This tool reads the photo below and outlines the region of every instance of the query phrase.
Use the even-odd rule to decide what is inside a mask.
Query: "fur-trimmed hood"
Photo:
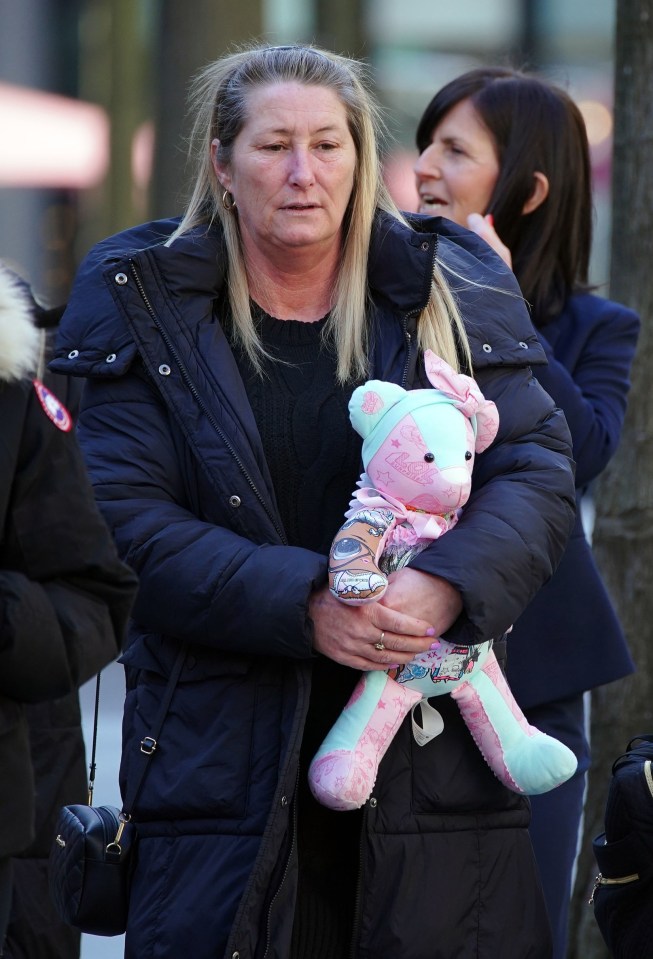
[[[36,372],[39,359],[41,335],[34,323],[33,306],[29,293],[15,274],[0,264],[0,381],[8,381],[17,380],[29,375],[33,376]]]

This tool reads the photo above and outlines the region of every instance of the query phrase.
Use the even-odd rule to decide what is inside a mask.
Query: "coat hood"
[[[12,272],[0,264],[0,381],[9,381],[21,379],[36,372],[40,349],[40,334],[34,323],[31,299],[22,281]]]

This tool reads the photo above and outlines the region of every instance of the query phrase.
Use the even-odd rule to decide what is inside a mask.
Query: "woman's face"
[[[419,212],[431,215],[441,215],[463,226],[467,226],[467,216],[471,213],[485,214],[499,175],[499,163],[494,139],[483,123],[470,100],[466,99],[455,105],[443,118],[433,132],[430,145],[421,153],[414,167],[420,200]]]
[[[327,88],[293,82],[257,86],[248,96],[247,120],[234,142],[230,163],[222,166],[217,159],[218,140],[213,142],[213,163],[220,183],[234,195],[244,249],[272,257],[280,251],[310,249],[321,254],[340,242],[342,223],[352,192],[357,159],[355,145],[349,130],[345,108],[335,93]]]

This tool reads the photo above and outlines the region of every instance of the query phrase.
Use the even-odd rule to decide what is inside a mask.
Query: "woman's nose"
[[[295,149],[291,155],[291,162],[289,178],[291,183],[303,187],[310,185],[315,180],[313,169],[312,159],[308,151],[301,149]]]
[[[432,143],[419,155],[414,165],[414,173],[418,179],[429,177],[430,178],[439,178],[441,174],[439,163],[439,158],[435,147]]]

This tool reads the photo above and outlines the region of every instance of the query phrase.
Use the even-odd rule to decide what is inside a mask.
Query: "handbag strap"
[[[184,643],[180,649],[174,664],[156,717],[152,725],[151,734],[146,736],[141,740],[140,749],[137,760],[140,764],[133,781],[133,787],[126,796],[121,815],[126,819],[130,817],[142,787],[150,758],[153,756],[158,746],[158,741],[170,704],[177,683],[186,658],[187,647]]]
[[[94,714],[91,759],[89,770],[88,794],[87,805],[93,806],[93,796],[96,768],[96,764],[95,760],[96,756],[97,737],[99,706],[100,683],[101,671],[97,673],[96,682],[94,709]]]
[[[187,644],[182,644],[170,674],[158,713],[152,725],[150,734],[146,736],[141,740],[139,753],[137,758],[138,768],[128,795],[126,795],[121,814],[121,819],[126,822],[131,818],[131,814],[141,790],[147,769],[149,760],[158,748],[158,741],[187,653]],[[96,752],[99,709],[100,673],[97,674],[96,685],[92,747],[88,793],[88,805],[92,805],[92,801],[96,767]]]

